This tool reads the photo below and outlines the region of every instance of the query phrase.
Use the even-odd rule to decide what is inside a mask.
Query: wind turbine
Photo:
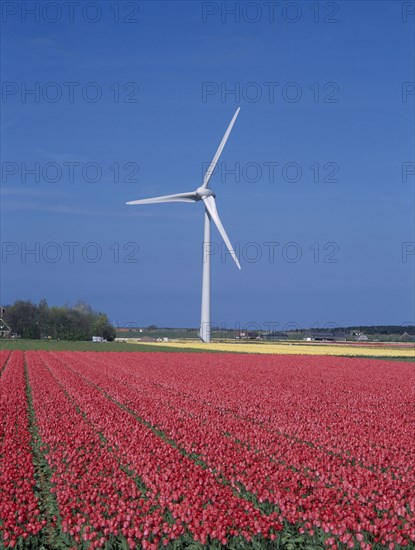
[[[227,141],[240,110],[238,107],[226,131],[211,163],[204,177],[202,185],[192,192],[188,192],[145,199],[130,201],[125,204],[130,205],[152,204],[170,202],[194,202],[203,201],[204,207],[204,231],[203,254],[202,291],[201,316],[201,320],[199,336],[206,343],[210,342],[211,337],[210,314],[210,256],[211,252],[210,243],[210,233],[211,219],[214,222],[228,249],[238,268],[241,269],[240,263],[219,217],[218,212],[216,207],[215,194],[208,186],[211,177]]]

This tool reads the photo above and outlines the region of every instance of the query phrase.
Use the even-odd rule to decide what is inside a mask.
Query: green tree
[[[19,337],[33,339],[40,338],[39,313],[37,306],[31,302],[18,300],[13,305],[6,308],[5,317],[6,322],[10,327]]]
[[[116,335],[115,330],[104,313],[95,313],[89,304],[80,301],[72,308],[67,305],[58,307],[49,307],[45,299],[41,299],[38,306],[28,301],[17,301],[6,309],[5,320],[13,332],[17,333],[19,337],[35,339],[50,336],[55,339],[70,340],[91,340],[93,335],[100,336],[108,340],[113,340]]]
[[[116,336],[116,332],[114,327],[110,323],[106,314],[98,313],[95,317],[93,326],[94,336],[100,336],[109,341],[113,341]]]
[[[48,305],[45,299],[43,298],[39,301],[38,310],[39,332],[40,339],[49,336],[49,327],[50,321],[49,316],[50,314]]]

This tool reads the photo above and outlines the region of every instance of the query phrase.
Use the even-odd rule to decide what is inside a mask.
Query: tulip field
[[[168,347],[172,349],[183,350],[207,350],[211,351],[264,354],[303,355],[320,355],[347,356],[387,358],[397,358],[403,360],[415,360],[415,352],[413,344],[361,343],[350,342],[332,343],[328,343],[312,342],[308,343],[299,341],[278,343],[261,341],[217,342],[212,342],[208,344],[198,341],[177,341],[173,340],[168,342]],[[137,341],[131,343],[134,345],[157,347],[162,347],[166,345],[164,342],[153,342],[149,343]]]
[[[328,356],[204,353],[41,351],[2,351],[0,358],[0,548],[42,549],[224,548],[315,549],[415,549],[415,366],[408,362]]]

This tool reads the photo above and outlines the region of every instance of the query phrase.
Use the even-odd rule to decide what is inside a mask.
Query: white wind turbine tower
[[[210,256],[211,252],[210,245],[210,230],[211,220],[213,220],[238,268],[241,269],[240,263],[223,226],[217,211],[215,199],[216,195],[208,186],[211,177],[221,154],[224,148],[240,110],[238,107],[225,133],[213,159],[204,177],[202,185],[192,192],[188,192],[152,198],[130,201],[125,204],[129,205],[152,204],[170,202],[196,202],[202,200],[204,204],[204,232],[203,255],[202,296],[201,312],[200,337],[204,342],[210,342],[211,337],[210,314]]]

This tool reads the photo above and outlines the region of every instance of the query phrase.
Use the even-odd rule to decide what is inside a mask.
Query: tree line
[[[74,306],[55,306],[49,307],[46,300],[42,299],[37,305],[29,301],[18,300],[12,305],[5,307],[4,320],[10,328],[13,333],[22,338],[35,339],[41,339],[45,338],[67,340],[91,340],[93,336],[100,336],[109,341],[113,340],[117,335],[106,314],[94,311],[88,303],[80,301]]]

